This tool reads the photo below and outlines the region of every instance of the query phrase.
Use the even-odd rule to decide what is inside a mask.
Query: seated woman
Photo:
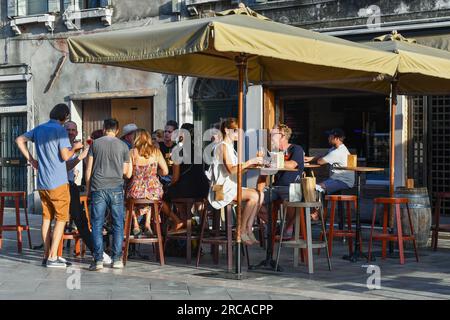
[[[207,197],[209,189],[209,182],[205,174],[203,163],[195,163],[194,158],[194,124],[186,123],[181,126],[179,140],[183,142],[182,151],[189,150],[190,156],[190,161],[182,161],[178,164],[175,162],[173,166],[173,173],[172,180],[168,187],[164,196],[163,212],[170,212],[170,203],[172,199],[179,198],[190,198],[203,199]],[[185,232],[184,225],[174,230],[171,230],[171,233],[176,233]],[[179,156],[183,156],[182,152],[180,152]],[[179,143],[177,147],[181,147]]]
[[[146,199],[150,200],[161,201],[163,196],[163,187],[158,178],[158,173],[163,176],[168,174],[168,170],[166,162],[160,150],[152,145],[152,140],[149,132],[143,129],[138,129],[135,133],[134,148],[130,150],[130,166],[126,176],[130,179],[127,186],[126,195],[126,199]],[[151,220],[150,207],[139,208],[139,216],[145,215],[144,235],[148,236],[152,235],[152,231],[150,225]],[[138,236],[141,232],[136,215],[133,212],[133,234]],[[173,214],[169,216],[177,226],[181,223],[177,216]]]
[[[234,148],[234,142],[238,140],[238,124],[236,118],[228,118],[222,122],[221,126],[222,140],[217,145],[214,150],[214,159],[209,172],[212,183],[209,194],[208,199],[211,204],[216,210],[224,207],[233,201],[237,201],[237,179],[238,159],[236,150]],[[251,245],[258,242],[253,233],[253,226],[255,217],[263,203],[264,197],[263,193],[255,189],[243,188],[242,193],[242,199],[245,204],[241,218],[241,238],[244,244]],[[263,165],[263,157],[256,157],[245,162],[241,165],[243,170],[255,165]],[[223,189],[223,199],[216,199],[214,188],[215,185],[221,185]]]

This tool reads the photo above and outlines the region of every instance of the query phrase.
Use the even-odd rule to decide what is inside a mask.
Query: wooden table
[[[361,185],[360,181],[361,177],[361,173],[372,172],[377,172],[384,171],[384,168],[368,167],[333,167],[333,169],[342,170],[355,171],[357,178],[357,190],[358,204],[356,212],[356,234],[355,249],[352,255],[346,255],[342,258],[348,260],[352,262],[357,262],[361,255],[367,259],[365,254],[360,253],[360,244],[361,238],[360,240],[361,232],[360,216],[361,200]]]
[[[260,175],[265,176],[269,176],[269,190],[268,213],[268,223],[267,221],[268,229],[268,236],[266,242],[266,259],[262,261],[257,265],[248,267],[251,270],[255,270],[261,268],[278,271],[282,271],[281,267],[276,265],[276,261],[273,260],[272,236],[272,203],[273,177],[279,172],[297,172],[299,169],[277,168],[271,168],[256,166],[248,168],[248,170],[260,170]]]

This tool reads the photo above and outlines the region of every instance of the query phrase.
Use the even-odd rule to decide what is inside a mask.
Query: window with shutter
[[[60,0],[48,0],[48,12],[59,12],[60,10]]]
[[[15,0],[8,0],[7,3],[7,9],[8,17],[14,17],[18,15],[17,8],[17,1]]]
[[[47,1],[37,0],[28,0],[27,3],[27,10],[26,15],[30,15],[43,14],[48,12],[48,5]]]

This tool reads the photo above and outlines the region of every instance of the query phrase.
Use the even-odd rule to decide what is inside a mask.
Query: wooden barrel
[[[395,197],[402,198],[408,198],[411,217],[415,235],[417,247],[426,247],[428,244],[432,219],[432,213],[427,188],[413,188],[409,189],[404,187],[398,187],[395,193]],[[402,211],[402,226],[404,234],[410,234],[410,230],[406,207]]]

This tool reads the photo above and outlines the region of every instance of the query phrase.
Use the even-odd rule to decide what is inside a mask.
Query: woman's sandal
[[[247,234],[249,237],[251,241],[253,241],[254,244],[259,244],[259,240],[257,240],[253,232],[251,232]]]
[[[168,230],[168,234],[176,234],[185,233],[187,231],[185,226],[184,222],[179,222],[181,223],[176,224],[174,228],[171,228]]]
[[[241,239],[244,244],[247,245],[253,245],[254,243],[251,238],[247,234],[243,233],[241,235]]]

